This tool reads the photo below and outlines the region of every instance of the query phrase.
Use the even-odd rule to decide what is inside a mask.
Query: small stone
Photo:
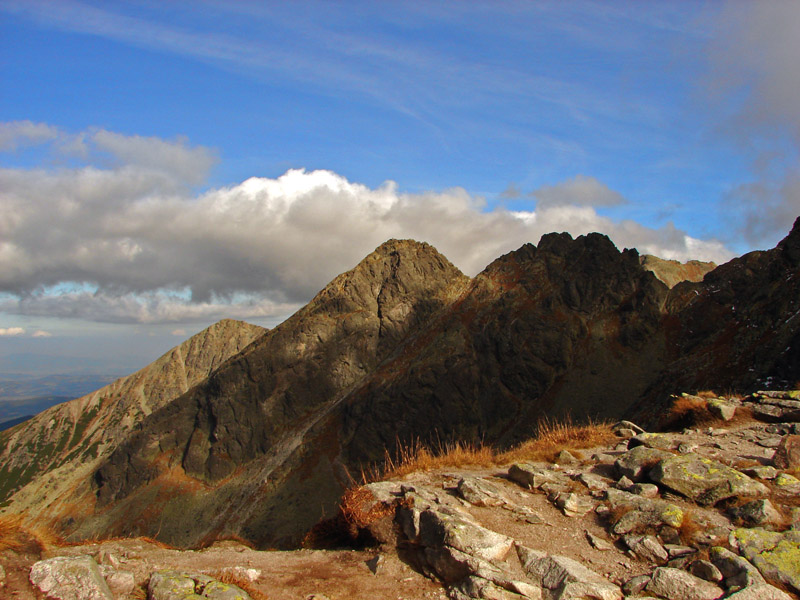
[[[693,554],[697,552],[695,548],[688,546],[676,544],[666,544],[664,546],[668,553],[670,558],[673,558],[685,556]]]
[[[367,566],[374,575],[378,575],[377,574],[380,568],[383,564],[385,559],[383,555],[379,554],[370,559],[365,562]]]
[[[585,535],[591,546],[598,550],[605,551],[613,549],[613,545],[608,541],[597,536],[593,534],[587,530],[584,530]]]
[[[675,456],[664,450],[652,448],[645,446],[636,446],[619,456],[615,463],[616,468],[620,477],[625,476],[634,482],[641,481],[647,471],[660,461]]]
[[[752,500],[744,504],[729,511],[732,517],[737,518],[748,525],[761,526],[779,526],[783,524],[783,517],[774,507],[768,499]]]
[[[650,581],[651,577],[650,575],[639,575],[630,579],[622,585],[622,590],[626,597],[629,596],[634,596],[645,589],[645,588]]]
[[[793,600],[788,594],[769,584],[764,583],[747,587],[726,597],[726,600]]]
[[[629,491],[634,484],[632,480],[626,476],[622,476],[616,483],[617,488],[625,491]]]
[[[630,487],[629,490],[632,493],[648,498],[654,498],[658,496],[659,491],[657,486],[653,484],[645,483],[637,483]]]
[[[654,536],[650,535],[629,535],[622,536],[625,543],[638,557],[651,562],[660,563],[665,562],[669,557],[667,552]]]
[[[560,493],[555,496],[555,503],[557,507],[561,509],[564,514],[569,517],[579,517],[584,515],[594,508],[594,503],[587,498],[574,493]]]
[[[559,465],[574,465],[579,463],[578,459],[571,453],[567,450],[561,450],[555,459],[555,463]]]
[[[691,564],[690,571],[692,574],[704,580],[714,583],[719,583],[723,580],[723,576],[719,569],[714,564],[709,561],[700,559],[695,561]]]

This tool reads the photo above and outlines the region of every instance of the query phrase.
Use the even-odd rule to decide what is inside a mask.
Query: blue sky
[[[670,258],[724,260],[752,249],[774,246],[800,212],[800,79],[799,4],[790,2],[156,2],[0,1],[0,363],[11,354],[111,356],[125,368],[141,364],[216,319],[228,316],[268,325],[280,322],[338,273],[349,268],[387,237],[415,237],[432,243],[471,275],[497,256],[552,230],[606,232],[617,244]]]

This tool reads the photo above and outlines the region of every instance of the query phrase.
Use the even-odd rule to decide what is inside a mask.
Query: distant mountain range
[[[8,503],[7,510],[48,522],[72,538],[132,534],[149,535],[176,545],[193,546],[227,535],[238,534],[261,546],[292,546],[321,516],[334,510],[343,489],[359,479],[361,468],[416,440],[466,440],[507,447],[531,436],[542,417],[616,418],[630,414],[646,425],[660,420],[672,392],[710,388],[747,391],[761,386],[794,383],[800,375],[800,221],[774,250],[751,253],[707,272],[713,265],[690,264],[686,282],[674,263],[641,258],[635,250],[620,251],[603,235],[552,234],[497,259],[471,280],[432,247],[420,242],[390,240],[329,284],[301,310],[271,331],[227,320],[194,337],[146,369],[93,394],[52,409],[0,435],[0,498]]]

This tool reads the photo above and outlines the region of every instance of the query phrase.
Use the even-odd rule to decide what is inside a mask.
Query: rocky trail
[[[664,433],[647,433],[628,421],[615,424],[613,442],[592,449],[556,451],[554,461],[420,471],[363,486],[346,495],[339,518],[356,540],[373,542],[361,550],[255,551],[235,541],[223,541],[201,550],[179,551],[139,537],[43,548],[32,541],[0,550],[2,598],[75,600],[82,599],[214,600],[398,598],[614,600],[649,597],[677,600],[700,600],[721,598],[770,600],[800,598],[800,392],[760,392],[744,399],[685,396],[677,399],[676,422],[699,415],[717,420]]]

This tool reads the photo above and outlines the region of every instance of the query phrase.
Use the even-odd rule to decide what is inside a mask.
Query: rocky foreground
[[[669,433],[646,433],[630,421],[615,424],[613,443],[588,450],[556,452],[554,461],[412,473],[401,478],[369,484],[346,495],[338,522],[355,539],[375,543],[365,550],[258,552],[230,540],[196,552],[173,550],[144,539],[115,540],[41,550],[33,546],[0,551],[6,598],[185,600],[192,599],[398,598],[615,600],[644,597],[684,600],[727,598],[764,600],[798,598],[800,587],[800,392],[761,392],[744,399],[683,397],[677,402],[687,410],[677,418],[715,417],[715,421]]]

